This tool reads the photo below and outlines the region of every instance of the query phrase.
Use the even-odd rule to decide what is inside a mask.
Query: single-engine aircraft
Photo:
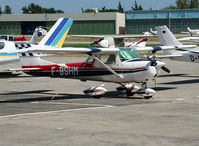
[[[12,47],[16,49],[19,54],[19,58],[22,64],[22,69],[10,69],[10,71],[23,71],[28,74],[36,76],[43,76],[65,78],[69,78],[78,79],[82,81],[93,80],[93,81],[110,82],[116,83],[122,85],[116,89],[120,91],[124,91],[128,95],[132,95],[136,94],[144,96],[146,98],[150,98],[156,93],[154,90],[147,87],[147,82],[156,78],[160,72],[160,68],[167,72],[171,71],[165,67],[165,63],[156,60],[149,56],[147,59],[141,59],[132,52],[137,51],[150,51],[155,52],[161,50],[166,50],[180,48],[193,47],[193,45],[173,46],[142,47],[126,48],[72,48],[74,47],[61,48],[67,34],[65,31],[69,32],[68,31],[72,23],[70,19],[61,18],[57,21],[60,23],[54,25],[45,37],[41,41],[39,45],[27,44],[20,44],[20,47],[12,42],[1,42],[5,48],[8,47]],[[79,53],[88,54],[88,59],[84,62],[70,63],[58,64],[41,59],[38,55],[35,55],[35,53],[63,53]],[[84,91],[84,93],[92,96],[99,97],[103,95],[107,90],[101,86],[103,85],[92,87]],[[144,87],[140,89],[138,86],[131,84],[133,82],[140,83]],[[102,59],[105,54],[107,56],[106,60]]]
[[[143,32],[144,34],[144,36],[157,36],[158,35],[156,30],[155,32],[152,28],[151,28],[150,27],[150,32]]]
[[[161,58],[169,58],[174,60],[190,62],[197,63],[199,63],[199,47],[195,46],[195,47],[187,49],[188,48],[180,48],[173,50],[168,50],[164,51],[164,55],[160,56],[156,56],[156,57]],[[161,44],[166,46],[170,45],[177,46],[183,46],[183,44],[179,42],[176,38],[170,31],[167,27],[168,26],[158,26],[160,27],[156,27],[160,41]]]
[[[37,76],[57,77],[62,78],[67,78],[78,79],[82,81],[87,81],[87,80],[103,82],[101,85],[92,87],[84,91],[85,94],[96,97],[100,97],[108,91],[103,87],[105,81],[106,82],[111,82],[115,83],[120,84],[120,88],[119,86],[116,90],[125,92],[128,96],[136,94],[144,96],[145,99],[151,98],[157,92],[152,89],[147,87],[147,83],[149,80],[153,80],[159,75],[161,67],[164,71],[171,72],[165,67],[165,63],[155,60],[149,58],[147,59],[140,59],[136,53],[134,49],[128,48],[67,48],[63,48],[56,51],[56,53],[67,52],[89,54],[88,59],[84,62],[70,63],[58,64],[44,60],[37,56],[35,56],[30,53],[21,53],[20,59],[22,66],[21,70],[30,75]],[[133,82],[140,83],[143,88],[139,88],[139,87],[131,83]],[[51,49],[45,49],[44,52],[55,52]]]
[[[165,67],[165,63],[156,60],[149,56],[147,59],[140,59],[138,55],[134,51],[150,51],[155,52],[161,50],[166,50],[180,48],[188,47],[192,47],[194,45],[174,46],[168,46],[146,47],[124,48],[75,48],[71,47],[63,48],[58,48],[51,46],[45,45],[48,43],[49,44],[53,43],[56,38],[53,34],[49,39],[44,41],[43,46],[39,45],[32,45],[27,48],[18,48],[18,53],[21,53],[19,57],[22,65],[22,69],[9,69],[12,71],[23,71],[29,75],[65,78],[80,79],[78,80],[85,81],[90,80],[104,82],[98,86],[92,87],[84,91],[84,93],[91,96],[98,97],[102,96],[107,90],[103,86],[105,82],[111,82],[116,83],[122,85],[116,90],[125,92],[128,96],[136,94],[144,96],[144,98],[150,98],[156,93],[154,90],[147,87],[147,81],[156,79],[159,74],[161,69],[169,73],[171,71]],[[58,64],[41,59],[39,56],[35,56],[34,54],[39,52],[44,53],[54,53],[58,54],[62,53],[77,53],[88,54],[87,60],[83,62],[71,63]],[[142,89],[132,83],[133,82],[142,84]]]

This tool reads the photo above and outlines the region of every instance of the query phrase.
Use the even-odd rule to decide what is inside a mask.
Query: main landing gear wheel
[[[144,99],[150,99],[154,97],[151,96],[144,96]]]
[[[103,95],[99,95],[95,96],[91,96],[96,99],[100,99],[102,96]]]

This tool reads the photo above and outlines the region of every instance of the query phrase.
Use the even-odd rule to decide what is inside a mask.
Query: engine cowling
[[[88,89],[83,91],[86,95],[92,96],[96,97],[94,96],[100,96],[104,95],[107,91],[108,90],[100,86],[95,86],[93,87],[92,87]]]

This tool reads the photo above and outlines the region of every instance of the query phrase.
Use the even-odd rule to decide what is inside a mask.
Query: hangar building
[[[180,33],[184,31],[188,31],[186,29],[186,25],[190,26],[191,29],[199,29],[199,9],[195,9],[197,10],[162,10],[136,11],[132,11],[126,12],[126,16],[125,14],[126,19],[126,23],[125,32],[128,34],[139,34],[147,31],[151,28],[155,29],[156,26],[166,25],[170,28],[173,33]]]
[[[113,12],[114,13],[77,13],[49,14],[1,14],[0,17],[0,34],[32,34],[36,26],[44,26],[48,29],[47,30],[51,28],[52,25],[56,22],[58,18],[63,17],[70,17],[74,19],[74,22],[69,33],[72,34],[121,34],[125,32],[125,14]]]

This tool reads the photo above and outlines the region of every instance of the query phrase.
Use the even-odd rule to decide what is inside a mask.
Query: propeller
[[[153,55],[149,56],[151,57],[147,56],[147,57],[150,61],[151,62],[151,66],[155,66],[155,68],[158,64],[156,59],[155,61],[155,56]],[[162,65],[161,69],[166,72],[168,73],[172,73],[171,72],[167,67],[163,66]],[[153,59],[152,60],[152,58],[153,58]]]
[[[162,65],[161,69],[168,73],[172,73],[171,72],[167,67],[163,66]]]
[[[97,44],[105,38],[100,38],[102,39],[96,40],[89,45],[92,45]]]

